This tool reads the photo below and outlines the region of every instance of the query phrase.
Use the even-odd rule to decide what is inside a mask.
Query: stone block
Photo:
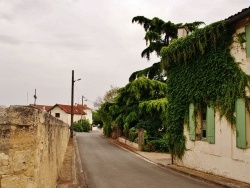
[[[37,187],[34,183],[34,179],[29,177],[27,177],[23,175],[24,176],[6,175],[2,175],[1,184],[1,188],[32,188]]]
[[[3,153],[0,153],[0,175],[7,174],[9,174],[10,169],[9,162],[9,156]]]
[[[23,171],[28,170],[29,168],[34,166],[35,157],[32,151],[33,150],[26,150],[22,151],[17,151],[14,153],[11,165],[11,168],[14,172],[16,174]]]

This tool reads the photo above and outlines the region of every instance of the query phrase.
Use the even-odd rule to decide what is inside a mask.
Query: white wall
[[[93,121],[92,118],[92,110],[85,110],[83,111],[87,114],[85,116],[88,121],[89,119],[89,121],[91,125]]]
[[[57,119],[59,119],[66,123],[70,125],[70,116],[68,116],[68,114],[60,108],[57,106],[55,107],[50,111],[52,116],[56,117],[55,116],[56,113],[60,113],[60,118]]]
[[[210,173],[245,182],[250,183],[250,149],[240,149],[236,147],[236,135],[235,130],[223,117],[220,121],[219,113],[216,113],[215,133],[215,144],[210,144],[205,141],[190,141],[189,137],[189,133],[186,124],[184,127],[184,133],[187,139],[187,143],[186,144],[187,150],[182,160],[176,160],[177,164],[190,168]]]
[[[55,107],[50,111],[52,116],[56,117],[55,116],[55,113],[60,113],[60,118],[57,119],[59,119],[70,125],[71,123],[71,114],[68,114],[59,107],[55,106],[57,107]],[[80,120],[82,116],[82,120],[83,119],[89,118],[90,123],[92,123],[92,111],[90,115],[89,113],[88,116],[84,115],[81,116],[80,114],[74,114],[73,121],[74,122],[76,122]]]
[[[229,178],[234,179],[245,182],[250,183],[250,148],[244,149],[240,149],[236,147],[236,134],[235,127],[228,123],[224,118],[220,119],[219,115],[220,114],[216,113],[215,120],[215,144],[210,144],[205,141],[190,141],[188,132],[187,125],[184,125],[184,133],[187,139],[187,143],[186,144],[187,150],[182,160],[176,160],[176,163],[190,168],[199,170],[223,176]],[[246,58],[245,44],[243,44],[243,49],[239,43],[235,43],[232,45],[231,52],[232,56],[234,57],[236,62],[242,62],[241,67],[243,71],[250,75],[250,58]],[[236,31],[238,33],[243,32],[246,30],[242,27]],[[234,33],[234,38],[236,35]]]

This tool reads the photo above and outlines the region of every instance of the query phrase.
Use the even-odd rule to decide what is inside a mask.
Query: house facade
[[[175,159],[175,163],[179,165],[198,170],[218,175],[245,182],[250,183],[250,93],[248,88],[246,88],[246,96],[248,97],[235,99],[235,112],[234,114],[236,119],[235,126],[224,117],[222,117],[218,110],[208,106],[205,110],[195,114],[195,109],[193,104],[190,104],[189,109],[189,125],[184,124],[184,134],[187,139],[186,142],[186,149],[185,154],[182,159]],[[226,20],[233,30],[233,43],[230,47],[230,52],[236,62],[240,62],[239,67],[248,75],[250,75],[250,7],[230,17]]]
[[[49,110],[48,112],[55,117],[69,124],[71,123],[71,105],[57,104],[50,109]],[[86,119],[89,120],[90,123],[92,123],[92,110],[88,107],[85,105],[80,105],[78,104],[73,106],[73,115],[74,113],[73,121],[76,122],[82,119]]]
[[[77,104],[77,106],[78,108],[83,110],[85,113],[84,117],[86,118],[84,119],[87,119],[91,125],[93,123],[92,114],[92,109],[88,107],[88,106],[84,104],[84,105]]]

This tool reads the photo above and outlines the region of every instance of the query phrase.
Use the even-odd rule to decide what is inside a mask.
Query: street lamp
[[[71,91],[71,118],[70,133],[70,138],[73,138],[73,119],[74,111],[73,113],[74,98],[74,82],[81,80],[81,79],[74,80],[74,70],[72,70],[72,76]]]

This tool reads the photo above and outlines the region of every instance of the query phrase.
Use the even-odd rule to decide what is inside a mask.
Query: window
[[[189,109],[189,126],[190,130],[189,137],[190,135],[190,140],[194,141],[197,140],[202,140],[206,141],[210,143],[215,143],[215,125],[214,110],[212,107],[204,106],[195,116],[194,105],[192,104],[190,104]]]
[[[247,104],[250,108],[250,99],[240,98],[236,100],[236,146],[243,149],[248,148],[250,147],[250,115],[249,108],[247,108],[246,107]]]
[[[55,113],[55,117],[60,118],[60,113]]]
[[[246,53],[247,57],[250,57],[250,25],[249,25],[245,27],[246,39]]]
[[[201,113],[201,135],[202,139],[206,139],[206,134],[207,128],[206,123],[207,125],[206,120],[207,113],[205,108],[202,108]]]

